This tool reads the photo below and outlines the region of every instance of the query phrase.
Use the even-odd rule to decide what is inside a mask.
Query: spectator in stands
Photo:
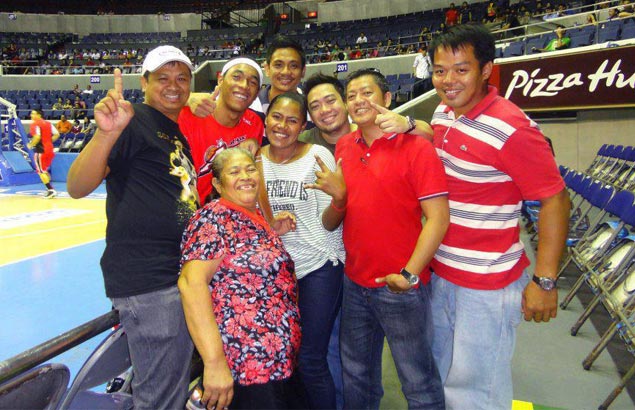
[[[248,58],[237,58],[228,61],[222,68],[219,83],[214,92],[209,98],[203,99],[199,107],[201,114],[209,113],[202,118],[193,114],[194,108],[185,106],[179,116],[178,122],[181,131],[190,144],[194,166],[198,177],[197,182],[197,187],[201,204],[205,204],[211,199],[212,187],[212,180],[211,165],[216,155],[220,154],[224,149],[239,146],[246,149],[255,154],[259,148],[264,132],[264,127],[261,119],[257,114],[248,108],[257,97],[264,77],[259,65],[253,60]]]
[[[494,22],[495,19],[497,14],[497,10],[494,2],[490,2],[487,7],[485,19],[485,21],[490,23]]]
[[[73,104],[69,98],[67,98],[64,103],[63,109],[64,107],[65,111],[67,109],[71,109],[73,108]]]
[[[506,38],[516,37],[522,35],[524,31],[520,26],[520,22],[517,15],[516,11],[512,9],[506,10],[505,19],[501,27],[502,30],[509,30],[504,33]]]
[[[86,103],[82,100],[80,96],[78,95],[79,96],[75,96],[74,103],[73,102],[74,106],[75,109],[75,105],[80,105],[78,106],[82,109],[86,109]]]
[[[144,104],[132,104],[123,98],[123,76],[119,69],[115,70],[114,88],[94,107],[98,130],[73,163],[68,173],[67,188],[71,197],[80,198],[90,194],[106,177],[108,228],[106,234],[106,247],[101,263],[107,295],[119,313],[121,323],[125,327],[132,365],[135,375],[132,384],[134,407],[139,409],[182,408],[186,402],[193,345],[187,329],[177,283],[180,257],[180,245],[183,231],[198,206],[194,183],[196,179],[188,144],[178,128],[177,117],[189,97],[192,63],[180,50],[171,46],[161,46],[149,52],[144,62],[141,86],[145,93]]]
[[[76,134],[82,131],[82,126],[79,119],[75,119],[72,124],[72,126],[70,132]]]
[[[459,10],[459,18],[458,23],[461,24],[466,24],[472,21],[473,21],[471,8],[466,1],[464,1],[461,6]]]
[[[459,22],[459,12],[456,8],[454,3],[450,3],[450,7],[446,10],[445,15],[445,24],[447,27],[451,27],[455,25]]]
[[[94,92],[91,85],[89,84],[86,89],[82,91],[82,95],[93,95]]]
[[[359,44],[355,44],[355,49],[351,51],[349,55],[349,59],[354,60],[361,59],[362,57],[362,52]]]
[[[62,134],[68,133],[70,132],[72,127],[72,123],[71,122],[67,120],[66,115],[62,114],[59,121],[55,124],[55,127],[61,135]]]
[[[548,321],[556,316],[558,293],[554,287],[567,232],[569,209],[568,194],[546,140],[534,123],[514,104],[498,96],[496,88],[488,85],[495,55],[495,38],[484,26],[462,25],[453,28],[446,35],[435,38],[430,48],[433,65],[433,83],[442,101],[436,111],[432,122],[434,146],[446,165],[452,215],[463,215],[453,219],[432,264],[432,316],[434,324],[434,353],[445,388],[446,406],[453,409],[509,410],[512,406],[512,360],[516,329],[523,311],[525,320]],[[518,217],[523,199],[540,199],[539,238],[534,280],[530,280],[526,270],[530,264],[519,236]],[[417,123],[416,133],[430,137],[428,125]],[[456,126],[460,118],[470,119],[470,127]]]
[[[59,137],[59,133],[55,127],[50,123],[43,119],[43,114],[41,110],[37,109],[31,111],[30,115],[32,122],[30,126],[30,134],[32,138],[28,145],[30,149],[34,150],[34,164],[37,172],[42,182],[47,187],[47,192],[44,197],[48,199],[54,198],[57,194],[51,183],[51,177],[48,171],[54,157],[53,142]]]
[[[568,48],[570,44],[571,40],[566,31],[565,27],[559,24],[555,30],[556,38],[550,40],[546,47],[540,48],[533,47],[531,51],[538,52],[543,52],[554,51]]]
[[[46,59],[44,59],[40,65],[40,74],[42,75],[49,74],[51,69],[51,66],[48,60]]]
[[[58,97],[57,101],[52,105],[51,109],[54,110],[63,110],[64,105],[63,102],[62,97]]]
[[[595,14],[596,13],[590,13],[587,15],[586,22],[589,25],[597,25],[597,20]]]
[[[335,211],[323,225],[329,230],[343,222],[343,237],[347,255],[344,283],[340,339],[344,382],[344,400],[346,408],[357,409],[378,408],[383,391],[381,385],[381,365],[384,336],[388,341],[409,408],[444,409],[443,388],[432,356],[429,336],[432,330],[427,285],[430,274],[427,266],[444,234],[449,220],[446,184],[442,165],[431,144],[418,136],[393,131],[394,119],[402,117],[387,110],[391,97],[385,77],[375,70],[365,69],[350,74],[346,90],[348,114],[359,127],[356,131],[341,137],[336,146],[335,156],[338,160],[336,171],[332,172],[325,167],[316,176],[316,183],[304,186],[322,190],[332,197],[332,207]],[[422,215],[426,217],[425,225],[421,224]],[[406,127],[413,121],[406,119]],[[380,233],[393,232],[389,236]]]
[[[621,0],[621,6],[618,11],[619,11],[618,16],[621,18],[633,16],[635,13],[633,6],[633,5],[630,0]]]
[[[432,88],[431,76],[432,70],[432,65],[430,57],[427,53],[427,48],[424,46],[419,49],[419,52],[415,58],[413,65],[413,71],[414,77],[418,80],[415,84],[413,97],[417,97]]]
[[[91,121],[88,117],[84,117],[84,120],[82,124],[81,132],[85,134],[87,135],[85,136],[93,135],[96,130],[95,124],[91,122]]]
[[[77,97],[81,95],[81,90],[78,83],[73,86],[72,93]]]
[[[362,31],[356,40],[356,44],[364,44],[368,42],[368,38],[366,36]]]

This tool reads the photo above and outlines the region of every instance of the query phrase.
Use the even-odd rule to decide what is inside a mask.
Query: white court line
[[[56,227],[47,229],[37,230],[31,230],[28,232],[15,234],[4,236],[0,236],[0,240],[16,238],[20,237],[24,237],[37,234],[45,233],[54,231],[58,231],[64,229],[73,229],[79,227],[91,225],[101,223],[102,223],[106,220],[105,218],[100,220],[78,224],[69,225]]]
[[[37,258],[47,255],[67,250],[75,248],[96,242],[104,240],[104,238],[94,240],[90,241],[79,244],[66,247],[47,252],[41,253],[40,254],[27,257],[17,260],[9,262],[5,264],[0,264],[0,268],[14,264]]]

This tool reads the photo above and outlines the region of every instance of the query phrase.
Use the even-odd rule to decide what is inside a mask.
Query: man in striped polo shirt
[[[536,124],[511,102],[497,95],[497,89],[487,84],[493,68],[495,41],[490,32],[481,25],[459,25],[434,40],[430,48],[433,65],[433,84],[442,101],[432,117],[433,143],[445,167],[449,192],[450,227],[432,262],[432,307],[434,327],[433,353],[443,380],[447,409],[510,409],[512,405],[511,363],[515,342],[515,331],[521,319],[547,322],[557,314],[556,275],[565,240],[570,206],[568,195],[547,142]],[[540,200],[539,239],[533,281],[526,271],[530,263],[519,238],[519,219],[522,200]]]

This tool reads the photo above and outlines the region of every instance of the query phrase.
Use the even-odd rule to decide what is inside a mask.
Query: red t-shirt
[[[410,259],[422,228],[422,218],[421,201],[448,193],[444,169],[431,143],[422,137],[408,134],[387,134],[375,141],[369,149],[358,130],[341,138],[336,145],[335,157],[342,160],[342,167],[347,188],[347,210],[343,225],[343,239],[347,254],[345,272],[352,281],[364,287],[375,288],[384,285],[375,283],[376,278],[399,272]],[[422,272],[411,272],[420,275],[421,281],[426,284],[430,278],[430,270],[426,266]]]
[[[458,21],[459,14],[458,10],[455,8],[453,9],[448,9],[445,14],[446,19],[446,23],[448,26],[452,26],[456,24]]]
[[[262,137],[264,133],[264,128],[261,118],[253,111],[248,109],[235,127],[229,128],[219,124],[212,115],[202,118],[195,116],[186,105],[181,112],[178,119],[178,123],[181,131],[189,143],[197,175],[197,188],[201,204],[205,203],[212,191],[211,178],[212,180],[211,163],[216,154],[226,148],[234,147],[246,140],[252,138],[257,140],[259,145],[262,143]]]

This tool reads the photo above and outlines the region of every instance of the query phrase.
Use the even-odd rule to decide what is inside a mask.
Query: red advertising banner
[[[499,64],[492,82],[497,84],[500,94],[527,111],[566,110],[635,106],[635,46],[624,46],[620,47],[607,48],[581,53],[569,54],[550,57],[546,54],[537,59],[512,62]]]

